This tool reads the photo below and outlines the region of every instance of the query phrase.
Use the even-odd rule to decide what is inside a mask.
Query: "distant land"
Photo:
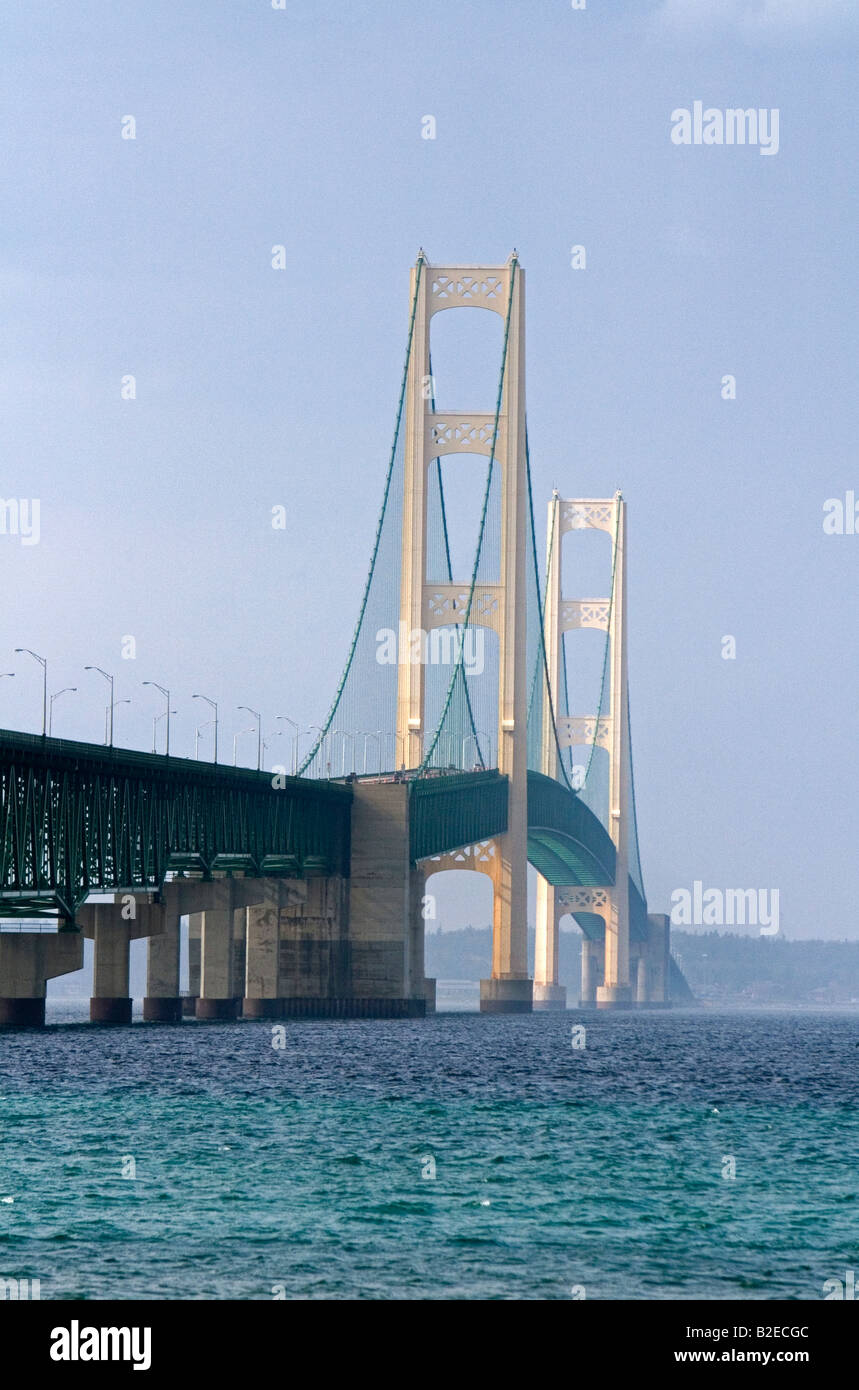
[[[789,939],[718,932],[688,932],[672,931],[672,953],[696,997],[704,1003],[743,1004],[768,1003],[790,1004],[859,1004],[859,942]],[[426,934],[426,973],[441,980],[477,980],[488,975],[491,956],[491,928],[470,928]],[[567,987],[570,1002],[578,998],[580,978],[580,934],[561,930],[559,945],[559,981]],[[533,968],[534,930],[529,931],[529,962]]]

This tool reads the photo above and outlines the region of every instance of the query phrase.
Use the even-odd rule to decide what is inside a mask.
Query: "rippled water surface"
[[[858,1015],[683,1012],[490,1018],[460,1011],[420,1021],[290,1021],[279,1049],[268,1023],[153,1025],[93,1030],[69,1003],[51,1006],[56,1027],[0,1035],[0,1276],[41,1278],[43,1298],[270,1298],[274,1297],[563,1298],[579,1285],[592,1298],[821,1298],[823,1281],[859,1267],[859,1023]],[[571,1029],[585,1022],[586,1047],[572,1048]]]

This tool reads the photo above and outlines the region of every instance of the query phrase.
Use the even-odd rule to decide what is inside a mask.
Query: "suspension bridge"
[[[493,885],[493,956],[479,996],[483,1012],[506,1013],[567,1007],[558,976],[559,922],[570,913],[582,931],[581,1006],[607,1008],[668,1004],[672,971],[667,916],[647,912],[636,824],[627,669],[627,524],[624,498],[548,498],[545,560],[538,547],[525,403],[525,274],[515,253],[500,267],[433,267],[421,251],[411,273],[407,345],[379,515],[357,620],[339,683],[315,742],[293,771],[269,773],[0,730],[0,917],[54,919],[56,932],[0,932],[0,1024],[42,1024],[47,980],[82,967],[84,936],[94,939],[93,1021],[130,1023],[129,950],[132,939],[149,939],[144,1019],[174,1023],[191,1010],[200,1018],[317,1016],[418,1017],[434,1007],[434,983],[424,971],[424,908],[428,878],[451,869],[484,873]],[[436,408],[430,330],[435,314],[476,308],[501,316],[503,335],[493,412],[450,412]],[[478,529],[468,572],[454,572],[444,460],[484,471]],[[605,533],[610,579],[600,597],[571,596],[564,585],[564,536],[585,530]],[[601,675],[592,708],[580,713],[570,709],[570,663],[575,661],[575,634],[587,628],[603,635]],[[528,963],[528,863],[537,871],[536,948],[533,978]],[[182,917],[188,917],[190,990],[184,999],[179,984]],[[377,771],[367,774],[367,740],[376,739]]]

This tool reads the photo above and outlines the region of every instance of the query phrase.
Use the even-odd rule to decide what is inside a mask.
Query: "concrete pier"
[[[535,981],[533,987],[533,1011],[538,1012],[551,1012],[566,1011],[567,1003],[567,996],[566,987],[558,984],[540,984]]]
[[[130,1024],[132,1017],[132,1002],[129,989],[129,952],[131,936],[129,923],[119,918],[117,907],[98,906],[95,911],[93,971],[93,994],[90,1001],[90,1021],[105,1024]]]
[[[581,948],[581,980],[580,1007],[595,1007],[596,1001],[597,979],[597,963],[594,950],[594,944],[587,937],[583,937]]]
[[[406,783],[356,784],[352,815],[352,870],[348,888],[348,959],[351,977],[349,996],[359,1008],[385,1016],[418,1017],[426,1013],[426,994],[422,973],[423,918],[420,912],[423,890],[423,875],[410,864],[409,850],[408,787]],[[417,982],[418,967],[422,976],[419,990]]]
[[[566,988],[558,983],[559,925],[563,910],[557,902],[555,889],[542,875],[538,875],[537,882],[535,957],[533,992],[533,1010],[541,1012],[566,1010]]]
[[[305,880],[280,878],[259,881],[261,900],[247,907],[242,1016],[249,1018],[278,1018],[285,1013],[283,997],[288,987],[289,971],[293,972],[292,984],[302,990],[305,983],[300,979],[302,956],[306,965],[308,952],[290,950],[290,928],[297,920],[293,914],[302,912],[310,903],[312,911],[300,918],[306,933],[299,930],[298,936],[315,948],[318,962],[321,935],[326,941],[330,934],[330,924],[321,909],[328,899],[326,879]],[[336,890],[331,901],[338,902],[342,894]]]
[[[83,965],[84,939],[80,932],[43,933],[29,932],[2,932],[0,936],[0,1027],[37,1027],[45,1025],[46,984],[48,979],[79,970]]]
[[[207,895],[213,906],[201,913],[201,946],[200,991],[196,1006],[196,1018],[206,1020],[234,1020],[237,1016],[235,977],[235,963],[236,945],[234,931],[234,910],[232,896],[232,879],[206,884]]]
[[[194,1017],[196,1012],[196,1003],[200,993],[200,979],[202,920],[201,912],[190,912],[188,916],[188,942],[189,984],[188,993],[183,996],[182,1003],[183,1016]]]
[[[532,981],[527,978],[500,979],[492,977],[480,980],[480,1012],[499,1014],[531,1012],[533,1003],[532,988]]]
[[[277,1018],[280,1012],[279,973],[279,904],[276,892],[267,895],[266,902],[247,908],[245,982],[242,1015],[249,1018]]]
[[[182,1018],[182,1000],[179,987],[180,959],[180,917],[174,912],[169,913],[165,905],[161,905],[159,910],[161,931],[149,936],[147,946],[147,991],[143,1001],[143,1018],[145,1022],[178,1023]]]

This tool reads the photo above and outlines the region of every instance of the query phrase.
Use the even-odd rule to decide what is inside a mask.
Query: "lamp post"
[[[254,732],[254,726],[248,726],[247,728],[239,731],[234,735],[233,744],[233,766],[237,766],[237,741],[240,736],[247,732]]]
[[[313,726],[308,726],[298,731],[295,736],[294,741],[294,769],[295,775],[298,775],[298,769],[301,758],[299,751],[300,739],[306,735],[311,734],[313,730]]]
[[[195,760],[198,760],[199,752],[199,738],[202,730],[214,723],[213,719],[196,728],[195,733],[195,752],[194,754]]]
[[[47,732],[47,660],[30,649],[22,648],[17,648],[14,652],[29,654],[42,665],[43,673],[43,715],[42,736],[45,737]]]
[[[326,735],[325,730],[320,726],[312,726],[308,726],[309,730],[314,730],[320,734],[320,738],[317,743],[316,748],[316,754],[321,754],[323,765],[325,760],[325,751],[326,743],[330,741],[330,735]]]
[[[214,718],[212,722],[214,723],[214,750],[213,761],[217,764],[218,756],[218,706],[217,702],[203,695],[197,694],[193,694],[192,699],[202,699],[212,707],[214,711]],[[207,727],[205,725],[200,727]]]
[[[486,731],[476,730],[479,760],[482,761],[485,768],[492,768],[492,735]],[[481,752],[480,741],[485,739],[486,757],[484,758]]]
[[[299,725],[287,716],[281,715],[276,715],[276,721],[286,721],[295,731],[293,737],[292,774],[295,775],[297,767],[297,742],[299,735]]]
[[[165,713],[167,717],[166,730],[166,745],[165,756],[169,757],[170,747],[170,691],[157,683],[149,681],[143,681],[144,686],[151,686],[155,688],[165,696],[166,702],[166,706]],[[171,712],[176,714],[176,711]]]
[[[110,706],[106,706],[105,715],[105,743],[107,743],[108,735],[108,729],[109,715],[112,720],[112,710]],[[129,698],[128,698],[114,702],[113,708],[114,708],[123,703],[131,703],[131,699]]]
[[[258,753],[257,770],[261,770],[262,758],[261,716],[260,713],[247,706],[238,706],[237,710],[243,710],[252,714],[255,718],[257,722],[257,731]]]
[[[160,714],[153,717],[153,744],[152,751],[154,755],[157,751],[157,724],[166,716],[168,720],[168,737],[169,735],[169,715],[177,712],[176,710],[170,711],[169,709],[164,711]]]
[[[55,700],[65,693],[76,691],[78,687],[66,687],[54,693],[50,696],[49,706],[48,727],[48,735],[51,736],[52,730],[52,725],[53,705]]]
[[[331,731],[331,739],[339,735],[342,739],[341,770],[341,776],[345,776],[346,756],[346,743],[347,739],[352,740],[353,758],[352,757],[354,771],[354,734],[346,731],[336,729]],[[329,773],[330,771],[330,762],[329,764]]]
[[[97,666],[86,666],[84,670],[94,670],[103,676],[110,684],[109,726],[109,737],[106,741],[110,747],[113,747],[113,721],[114,697],[114,677]]]
[[[284,731],[273,731],[270,735],[268,740],[263,739],[262,744],[262,761],[264,766],[266,750],[271,746],[271,742],[274,738],[284,736]]]
[[[367,740],[373,738],[377,739],[379,758],[379,773],[381,776],[382,766],[381,768],[382,755],[381,746],[382,730],[377,731],[368,731],[364,732],[364,742],[363,771],[365,775],[367,772]]]

